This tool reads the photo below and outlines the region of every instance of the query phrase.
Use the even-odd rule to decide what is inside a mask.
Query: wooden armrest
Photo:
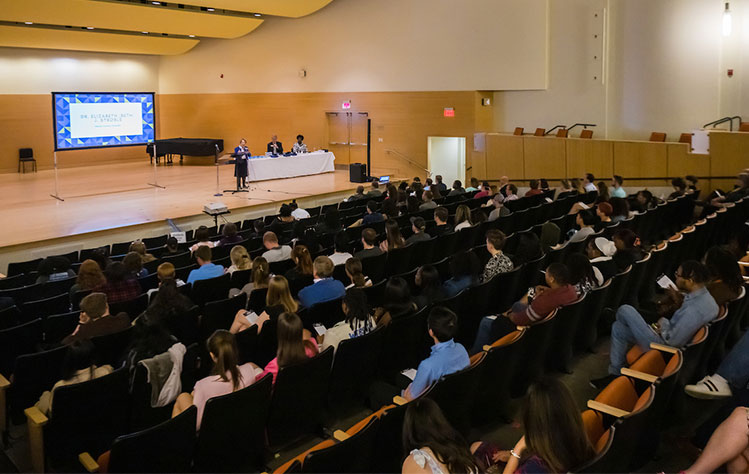
[[[651,343],[650,346],[651,349],[660,350],[658,351],[665,352],[676,354],[678,350],[678,349],[667,345],[656,343]]]
[[[401,406],[407,404],[408,402],[406,399],[400,396],[394,396],[393,399],[393,403],[396,405]]]
[[[50,421],[37,407],[33,406],[24,410],[28,422],[29,444],[29,448],[33,471],[39,473],[45,472],[44,438],[43,427]]]
[[[630,377],[653,383],[659,379],[659,377],[639,371],[628,368],[621,368],[621,374]]]
[[[344,441],[350,438],[350,435],[341,430],[336,430],[333,435],[334,438],[338,441]]]
[[[531,326],[516,326],[516,330],[519,331],[525,330],[529,328]]]
[[[87,472],[91,473],[98,472],[100,467],[98,464],[88,452],[84,452],[79,454],[78,459],[81,464],[86,470]]]
[[[0,391],[7,389],[11,384],[4,376],[0,374]]]
[[[493,347],[490,345],[483,345],[482,350],[484,351],[488,351]]]
[[[6,409],[7,406],[6,401],[6,392],[8,388],[11,384],[4,376],[0,375],[0,431],[5,431],[7,426],[7,422],[6,417],[7,416]]]
[[[611,415],[612,416],[619,418],[626,416],[630,414],[630,412],[613,407],[603,403],[592,400],[588,400],[587,407],[593,410]]]

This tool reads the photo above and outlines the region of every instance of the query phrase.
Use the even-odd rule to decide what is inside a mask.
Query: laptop
[[[390,176],[380,176],[378,179],[379,182],[384,184],[385,183],[389,183],[390,181]]]

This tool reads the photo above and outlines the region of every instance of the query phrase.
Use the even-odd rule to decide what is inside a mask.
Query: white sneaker
[[[712,375],[708,375],[694,385],[687,385],[684,390],[689,395],[695,398],[702,399],[720,399],[732,396],[732,392],[726,380],[722,377],[716,374]]]

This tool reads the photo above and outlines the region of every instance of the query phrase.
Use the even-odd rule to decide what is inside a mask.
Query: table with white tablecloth
[[[258,181],[318,174],[322,173],[335,171],[334,163],[335,157],[332,152],[316,151],[316,152],[301,154],[294,156],[285,156],[273,157],[263,156],[251,157],[248,162],[249,181]]]

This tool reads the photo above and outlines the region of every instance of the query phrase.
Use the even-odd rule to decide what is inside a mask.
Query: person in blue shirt
[[[442,377],[459,371],[469,367],[470,361],[466,349],[460,344],[454,342],[453,337],[456,332],[458,323],[456,314],[447,308],[440,306],[436,306],[431,311],[428,317],[428,332],[434,343],[429,357],[423,360],[419,365],[413,381],[403,392],[402,396],[408,400],[413,400],[423,393],[428,387]]]
[[[301,306],[309,308],[315,304],[337,299],[343,297],[346,293],[344,285],[338,280],[331,278],[334,270],[334,265],[331,259],[326,256],[318,256],[313,263],[313,271],[314,283],[306,287],[299,291],[298,295]]]
[[[707,269],[701,262],[690,260],[681,264],[675,275],[677,288],[686,294],[681,306],[670,319],[660,318],[657,323],[649,325],[635,308],[629,305],[623,305],[617,310],[616,320],[612,326],[609,375],[599,379],[591,380],[591,385],[599,389],[604,387],[620,374],[620,370],[627,365],[626,354],[632,344],[636,344],[644,351],[649,350],[650,343],[657,343],[679,348],[685,346],[700,328],[718,316],[719,307],[705,286],[710,277]]]
[[[196,281],[209,279],[218,277],[224,274],[224,270],[223,266],[214,264],[211,262],[212,256],[211,248],[203,245],[198,247],[195,251],[194,255],[200,267],[197,269],[191,271],[188,277],[187,283],[192,284]]]
[[[384,216],[378,211],[378,205],[375,201],[371,200],[367,202],[367,214],[363,217],[362,221],[362,225],[369,225],[375,223],[380,222],[385,220]]]
[[[612,197],[624,198],[628,197],[626,191],[622,188],[623,180],[622,176],[618,175],[613,175],[610,191]]]

